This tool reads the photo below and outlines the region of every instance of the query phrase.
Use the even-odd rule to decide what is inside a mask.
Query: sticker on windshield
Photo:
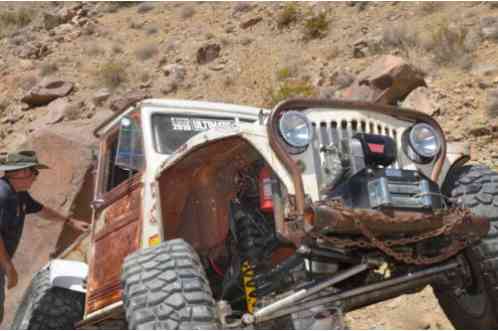
[[[185,118],[171,117],[171,122],[173,130],[178,131],[203,131],[214,128],[231,128],[234,124],[234,120],[217,120],[211,119],[189,118]]]

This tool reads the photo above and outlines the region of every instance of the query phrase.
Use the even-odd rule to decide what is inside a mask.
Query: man
[[[5,295],[5,276],[7,276],[7,288],[10,289],[17,285],[18,277],[16,269],[12,263],[12,259],[19,243],[23,230],[25,214],[35,213],[39,216],[49,220],[67,223],[78,230],[83,231],[88,230],[88,223],[63,216],[59,213],[33,199],[28,192],[38,175],[40,169],[47,169],[48,167],[38,162],[35,152],[31,151],[21,151],[21,152],[9,154],[0,160],[0,171],[4,171],[5,175],[0,180],[0,299],[0,323],[3,318],[3,310]]]

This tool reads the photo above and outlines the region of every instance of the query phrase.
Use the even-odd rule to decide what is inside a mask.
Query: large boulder
[[[414,89],[421,86],[426,86],[424,79],[424,72],[400,58],[395,56],[387,55],[380,58],[360,74],[350,87],[344,91],[342,97],[348,99],[386,104],[395,104],[403,99]]]
[[[67,95],[72,91],[73,87],[73,83],[57,79],[45,79],[39,84],[32,88],[21,100],[23,102],[33,107],[46,105],[52,101],[58,98],[63,97]]]
[[[146,92],[140,91],[131,91],[122,96],[118,96],[114,98],[110,101],[110,109],[116,112],[120,112],[137,102],[147,98],[151,96]]]
[[[436,102],[434,97],[429,89],[425,87],[418,87],[409,94],[403,102],[402,107],[417,110],[422,112],[430,116],[432,116],[439,108]]]
[[[92,167],[94,160],[96,141],[91,132],[110,112],[103,111],[102,115],[90,120],[57,123],[49,128],[38,130],[20,148],[34,149],[37,153],[40,161],[48,165],[51,169],[43,170],[30,191],[32,196],[46,205],[59,211],[65,215],[71,214],[76,218],[90,222],[91,218],[90,202],[93,197],[93,176]],[[50,255],[62,251],[80,234],[73,229],[58,222],[50,222],[31,215],[27,217],[22,239],[14,260],[19,276],[19,282],[17,287],[7,292],[5,307],[5,318],[0,328],[7,329],[11,322],[24,292],[30,281],[33,274],[46,264]]]

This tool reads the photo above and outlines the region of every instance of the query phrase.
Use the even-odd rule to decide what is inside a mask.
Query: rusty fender
[[[442,227],[446,227],[451,228],[451,235],[460,235],[467,237],[481,238],[488,233],[490,225],[487,218],[472,215],[469,210],[461,209],[452,209],[440,211],[433,213],[388,211],[385,212],[381,211],[365,209],[354,209],[348,208],[339,204],[328,204],[322,203],[307,204],[305,215],[305,221],[310,229],[311,227],[313,232],[324,230],[334,233],[341,234],[359,234],[362,232],[354,222],[360,222],[374,233],[380,235],[415,234],[436,230]]]

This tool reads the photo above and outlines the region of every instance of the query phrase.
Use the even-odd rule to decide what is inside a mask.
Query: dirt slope
[[[269,107],[283,97],[299,94],[321,96],[340,95],[340,85],[336,77],[354,77],[382,54],[399,55],[425,71],[427,84],[438,106],[434,116],[439,120],[451,141],[464,141],[472,144],[472,159],[498,169],[497,123],[498,43],[495,39],[498,35],[498,9],[493,3],[400,3],[390,2],[357,4],[312,2],[294,4],[266,3],[35,3],[15,3],[3,2],[0,7],[0,150],[13,150],[38,130],[50,127],[44,117],[53,112],[53,105],[28,108],[21,100],[28,90],[46,78],[57,78],[74,83],[74,89],[65,99],[68,104],[59,119],[68,125],[79,119],[96,119],[97,115],[108,110],[114,100],[133,91],[141,91],[153,97],[180,98],[227,102]],[[352,328],[414,329],[421,328],[452,328],[438,307],[430,289],[419,294],[403,297],[350,314],[349,321]],[[33,270],[27,267],[31,258],[25,251],[15,258],[23,272],[22,287]],[[36,230],[25,233],[24,245],[29,245]],[[11,296],[7,303],[11,312],[18,298]],[[38,251],[39,256],[48,257],[48,252]],[[3,326],[7,326],[11,316],[7,316]]]

